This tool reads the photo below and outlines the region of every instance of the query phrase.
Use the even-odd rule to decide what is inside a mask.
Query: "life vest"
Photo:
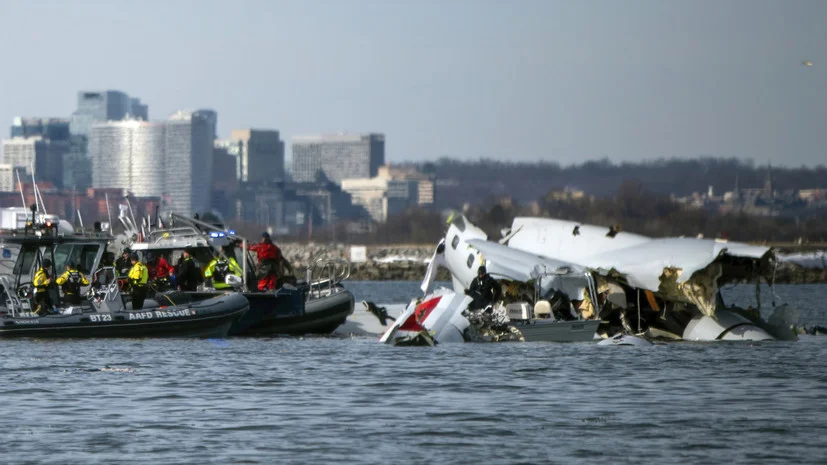
[[[80,292],[82,281],[82,277],[80,273],[76,270],[67,270],[67,276],[66,281],[62,284],[62,289],[65,294],[77,294]]]
[[[213,275],[213,281],[223,283],[230,269],[229,262],[223,259],[217,261],[214,266]]]

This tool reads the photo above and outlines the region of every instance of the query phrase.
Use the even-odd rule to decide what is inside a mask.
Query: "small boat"
[[[50,225],[32,225],[21,231],[8,231],[0,235],[0,241],[4,246],[14,246],[17,251],[11,273],[0,274],[0,337],[218,337],[226,336],[232,324],[242,318],[249,308],[247,300],[241,295],[220,295],[197,302],[155,304],[139,310],[129,310],[116,282],[96,282],[81,289],[87,297],[78,305],[71,305],[62,300],[56,285],[52,284],[47,290],[54,305],[49,314],[39,315],[33,312],[34,302],[32,277],[47,258],[53,263],[53,277],[70,262],[75,262],[82,273],[89,276],[114,276],[113,268],[99,267],[101,259],[113,237],[101,231],[90,233],[59,232]]]
[[[249,301],[249,311],[229,329],[229,336],[259,336],[315,334],[326,335],[332,333],[354,310],[354,296],[340,283],[350,276],[350,263],[342,259],[319,259],[306,271],[304,280],[287,281],[274,291],[261,292],[252,290],[248,284],[255,282],[253,260],[251,254],[240,252],[246,248],[247,240],[230,229],[223,229],[208,223],[172,214],[173,223],[170,227],[150,230],[143,241],[130,244],[131,250],[146,259],[147,253],[166,257],[169,263],[174,263],[187,248],[201,268],[218,255],[222,247],[230,245],[233,249],[234,257],[242,268],[242,275],[239,280],[228,280],[236,276],[228,275],[227,283],[232,285],[232,289],[215,289],[209,281],[202,283],[196,291],[159,291],[154,298],[149,298],[147,302],[170,299],[175,302],[194,302],[236,291]]]
[[[88,307],[69,307],[56,314],[42,316],[29,312],[5,312],[0,319],[0,337],[77,338],[144,337],[226,337],[231,325],[240,319],[249,308],[249,304],[243,296],[236,294],[228,294],[188,304],[131,310],[125,309],[117,286],[111,295]]]

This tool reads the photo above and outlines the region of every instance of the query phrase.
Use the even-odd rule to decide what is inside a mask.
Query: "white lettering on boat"
[[[90,315],[90,321],[93,322],[111,322],[112,320],[112,315],[110,314],[94,314]]]
[[[196,310],[186,309],[180,309],[176,310],[159,310],[147,312],[135,313],[129,313],[129,320],[137,320],[159,318],[165,318],[186,317],[193,316],[197,314]]]

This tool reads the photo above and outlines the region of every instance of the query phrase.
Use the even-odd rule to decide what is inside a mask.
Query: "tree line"
[[[602,197],[610,197],[627,181],[637,182],[647,190],[658,194],[684,196],[697,192],[706,192],[710,185],[717,194],[733,190],[737,182],[740,188],[762,188],[771,170],[774,188],[780,190],[818,188],[827,188],[827,166],[805,167],[777,167],[731,158],[704,157],[695,159],[662,159],[632,163],[614,163],[606,159],[585,162],[565,167],[555,162],[517,163],[491,160],[463,161],[444,158],[434,162],[411,164],[422,171],[434,174],[437,180],[436,197],[437,208],[456,208],[466,203],[477,204],[502,196],[509,196],[519,202],[531,202],[550,190],[569,188],[581,190],[587,194]]]

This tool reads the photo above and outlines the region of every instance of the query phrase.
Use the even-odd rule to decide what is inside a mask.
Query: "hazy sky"
[[[289,145],[292,135],[336,131],[385,132],[387,161],[432,160],[444,156],[466,159],[555,160],[565,164],[606,157],[618,161],[705,155],[746,158],[780,165],[827,164],[827,0],[732,1],[718,0],[589,1],[381,0],[230,1],[0,0],[0,122],[4,138],[14,116],[68,116],[75,108],[77,90],[119,89],[148,102],[151,119],[162,119],[176,109],[214,108],[219,114],[219,135],[226,137],[233,127],[278,128]]]

